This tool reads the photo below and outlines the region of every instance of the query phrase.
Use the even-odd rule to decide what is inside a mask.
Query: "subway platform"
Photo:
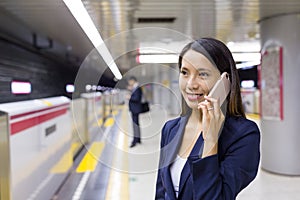
[[[105,128],[103,133],[93,133],[96,135],[93,141],[88,146],[87,144],[76,158],[74,165],[68,177],[52,199],[56,200],[76,199],[87,200],[147,200],[154,199],[157,170],[159,145],[160,135],[160,131],[165,121],[176,116],[168,116],[163,112],[159,106],[151,106],[151,112],[140,115],[142,138],[142,143],[133,148],[129,148],[132,137],[132,126],[127,105],[125,105],[119,108],[105,123]],[[276,200],[291,199],[295,200],[300,199],[300,190],[299,186],[300,182],[300,177],[296,176],[284,176],[267,172],[260,169],[256,179],[245,189],[238,195],[238,200],[262,200],[269,199]],[[248,117],[253,120],[259,125],[260,121],[257,115],[248,115]]]

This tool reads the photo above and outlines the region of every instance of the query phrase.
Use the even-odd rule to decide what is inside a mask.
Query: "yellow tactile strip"
[[[72,160],[73,153],[72,148],[68,150],[55,165],[51,168],[50,172],[56,174],[69,172],[67,171],[72,167],[73,163],[73,158]]]
[[[128,173],[127,171],[123,172],[117,170],[112,167],[111,170],[106,195],[106,200],[129,200],[129,180]],[[116,146],[121,149],[125,152],[128,152],[128,142],[127,135],[122,131],[128,131],[128,117],[126,107],[123,107],[122,114],[120,122],[121,129],[119,129]],[[123,163],[122,169],[124,170],[128,169],[128,159],[127,154],[117,154],[118,150],[117,152],[116,150],[114,154],[113,167],[115,162],[122,163]]]
[[[91,171],[91,172],[95,170],[98,163],[98,160],[101,154],[104,147],[104,142],[93,142],[89,149],[83,158],[76,170],[77,173],[83,173],[87,171]]]

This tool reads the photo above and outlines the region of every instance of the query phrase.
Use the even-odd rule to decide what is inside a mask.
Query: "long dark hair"
[[[182,60],[184,55],[187,51],[191,49],[204,55],[220,72],[220,73],[227,72],[229,75],[231,83],[231,89],[229,94],[227,97],[228,103],[227,107],[227,111],[230,116],[241,116],[245,117],[240,90],[240,84],[239,77],[235,62],[232,55],[230,51],[224,43],[216,39],[212,38],[203,38],[196,40],[189,43],[184,47],[179,56],[178,64],[180,69],[182,65]]]

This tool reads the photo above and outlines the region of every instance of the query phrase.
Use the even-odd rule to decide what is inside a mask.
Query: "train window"
[[[75,86],[72,84],[67,84],[66,87],[66,92],[69,93],[73,93],[75,90]]]
[[[12,94],[30,94],[31,92],[31,84],[30,82],[22,81],[12,81],[11,84],[11,90]]]

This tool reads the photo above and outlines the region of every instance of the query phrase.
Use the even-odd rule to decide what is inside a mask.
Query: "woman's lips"
[[[203,94],[197,94],[187,93],[187,97],[189,101],[197,101],[202,98]]]

